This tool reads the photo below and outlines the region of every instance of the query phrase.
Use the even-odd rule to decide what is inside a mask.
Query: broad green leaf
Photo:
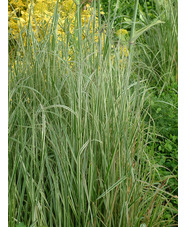
[[[145,24],[146,19],[145,12],[144,14],[143,9],[141,5],[139,3],[139,14],[140,20],[144,22]]]
[[[140,29],[137,31],[135,33],[132,39],[132,42],[134,42],[138,39],[136,38],[140,38],[138,37],[140,36],[145,32],[154,26],[158,24],[165,23],[163,21],[157,20],[151,23],[151,24],[146,26],[141,29]]]

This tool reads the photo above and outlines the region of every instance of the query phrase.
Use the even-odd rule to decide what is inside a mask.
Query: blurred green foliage
[[[22,223],[20,223],[15,226],[17,227],[25,227],[27,226]]]
[[[105,13],[106,18],[108,18],[110,16],[111,19],[114,19],[114,26],[115,29],[124,28],[128,28],[130,32],[130,26],[132,21],[134,5],[135,1],[125,0],[101,0],[102,7]],[[145,14],[152,19],[153,18],[155,18],[155,14],[154,12],[155,8],[155,4],[153,0],[140,0],[139,3],[139,9],[137,17],[139,21],[140,20],[142,21],[144,20],[143,17]],[[118,3],[117,16],[114,18],[114,12],[117,6],[117,1]]]
[[[167,192],[169,192],[176,196],[178,195],[178,105],[177,82],[166,88],[160,96],[156,93],[153,94],[149,100],[150,110],[150,114],[154,121],[155,125],[156,142],[150,145],[149,145],[148,149],[153,151],[153,156],[158,170],[160,175],[156,175],[157,179],[166,180],[167,184]],[[178,204],[177,199],[170,197],[170,202],[173,207],[177,208]],[[171,214],[171,211],[165,214],[165,218],[168,219],[170,215],[177,215],[175,214]],[[177,221],[177,216],[175,218]]]

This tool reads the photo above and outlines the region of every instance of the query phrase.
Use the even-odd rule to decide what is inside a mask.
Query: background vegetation
[[[177,61],[177,1],[172,0],[162,1],[132,1],[102,0],[81,2],[77,1],[43,1],[9,0],[9,7],[9,226],[35,226],[39,227],[56,226],[177,226],[177,188],[178,166],[177,154],[178,150],[177,115]]]

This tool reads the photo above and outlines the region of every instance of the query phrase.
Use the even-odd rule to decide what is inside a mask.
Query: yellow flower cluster
[[[117,36],[119,36],[128,35],[128,31],[125,29],[120,29],[116,32]]]
[[[9,26],[9,30],[15,39],[19,35],[20,31],[24,26],[28,26],[29,20],[30,20],[33,29],[37,37],[38,35],[41,40],[44,35],[43,31],[45,30],[46,26],[52,22],[52,18],[57,1],[58,0],[34,0],[32,5],[30,0],[9,0],[8,11]],[[59,15],[57,31],[59,36],[65,34],[65,28],[64,30],[65,21],[69,21],[67,22],[70,23],[69,30],[72,35],[76,26],[76,14],[77,6],[74,0],[64,0],[59,2],[58,7],[58,13]],[[92,17],[93,9],[88,3],[86,7],[82,8],[81,13],[81,18],[83,30],[83,38],[86,34],[85,30],[89,28],[89,32],[92,32],[93,28],[93,21]],[[96,16],[94,21],[96,30],[98,27],[98,17]]]
[[[122,43],[126,43],[126,42],[128,38],[128,31],[125,29],[119,29],[116,33],[117,36]]]
[[[15,39],[16,38],[18,37],[21,28],[22,29],[24,26],[28,26],[29,21],[30,21],[33,29],[37,38],[37,36],[41,38],[43,34],[42,33],[46,27],[47,24],[51,22],[51,19],[53,15],[54,9],[56,4],[56,0],[46,0],[48,1],[42,0],[33,0],[33,4],[31,4],[31,0],[9,0],[8,11],[8,16],[9,24],[8,22],[9,30]]]
[[[27,7],[26,2],[22,0],[18,0],[16,1],[10,0],[8,6],[8,21],[9,19],[8,27],[11,32],[14,36],[19,33],[19,29],[20,25],[26,24],[26,20],[24,20],[28,17],[24,17],[27,15],[25,15]]]

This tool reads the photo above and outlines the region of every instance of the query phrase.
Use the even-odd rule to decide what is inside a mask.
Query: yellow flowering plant
[[[126,29],[120,28],[122,29],[117,30],[116,33],[115,33],[118,40],[117,45],[115,47],[114,51],[118,52],[117,53],[117,54],[113,54],[112,57],[112,61],[114,61],[117,59],[115,59],[118,54],[118,58],[117,61],[119,62],[120,68],[121,66],[121,65],[126,63],[126,58],[128,57],[129,53],[128,48],[127,46],[129,37],[128,32]]]
[[[57,1],[58,0],[47,0],[49,1],[41,0],[36,0],[32,2],[29,0],[22,0],[9,0],[8,10],[9,30],[16,39],[21,28],[28,25],[29,20],[31,20],[31,25],[37,36],[41,31],[41,26],[45,25],[45,27],[52,22],[52,18],[53,14]],[[76,20],[76,11],[77,6],[75,1],[71,0],[63,0],[62,2],[58,2],[58,12],[59,16],[58,23],[58,35],[64,34],[64,25],[66,21],[70,22],[70,33],[72,34],[74,31]],[[86,27],[90,21],[92,14],[92,7],[87,3],[86,8],[82,8],[81,15],[82,27]],[[97,28],[98,24],[98,18],[96,15],[95,23]],[[90,27],[92,32],[92,21]],[[41,39],[43,34],[40,34]],[[29,16],[31,13],[31,17]]]
[[[63,60],[73,61],[74,57],[75,41],[72,46],[72,44],[69,40],[69,37],[71,37],[70,39],[77,39],[77,35],[75,35],[77,28],[77,9],[79,6],[81,9],[81,28],[82,40],[86,39],[89,43],[98,43],[100,37],[102,49],[104,46],[104,37],[107,37],[104,29],[100,32],[98,17],[98,12],[91,6],[90,1],[84,1],[80,7],[78,0],[62,0],[64,1],[50,0],[47,1],[43,0],[9,0],[8,10],[9,20],[9,32],[15,40],[19,38],[20,34],[24,37],[26,34],[28,25],[30,24],[35,35],[36,40],[40,42],[44,39],[47,32],[52,26],[53,20],[54,11],[57,3],[58,3],[57,12],[58,15],[56,32],[57,36],[57,41],[62,41],[68,45],[68,56],[62,56]],[[128,35],[127,30],[121,29],[116,32],[116,34],[121,41],[125,41]],[[128,54],[128,50],[125,44],[121,42],[119,49],[116,46],[116,52],[117,50],[122,57],[124,52],[126,57]],[[104,14],[101,7],[100,5],[100,14]],[[87,49],[87,43],[86,46],[82,46],[82,48]]]
[[[116,33],[117,37],[122,41],[126,41],[126,38],[128,38],[128,31],[125,29],[119,29]]]

